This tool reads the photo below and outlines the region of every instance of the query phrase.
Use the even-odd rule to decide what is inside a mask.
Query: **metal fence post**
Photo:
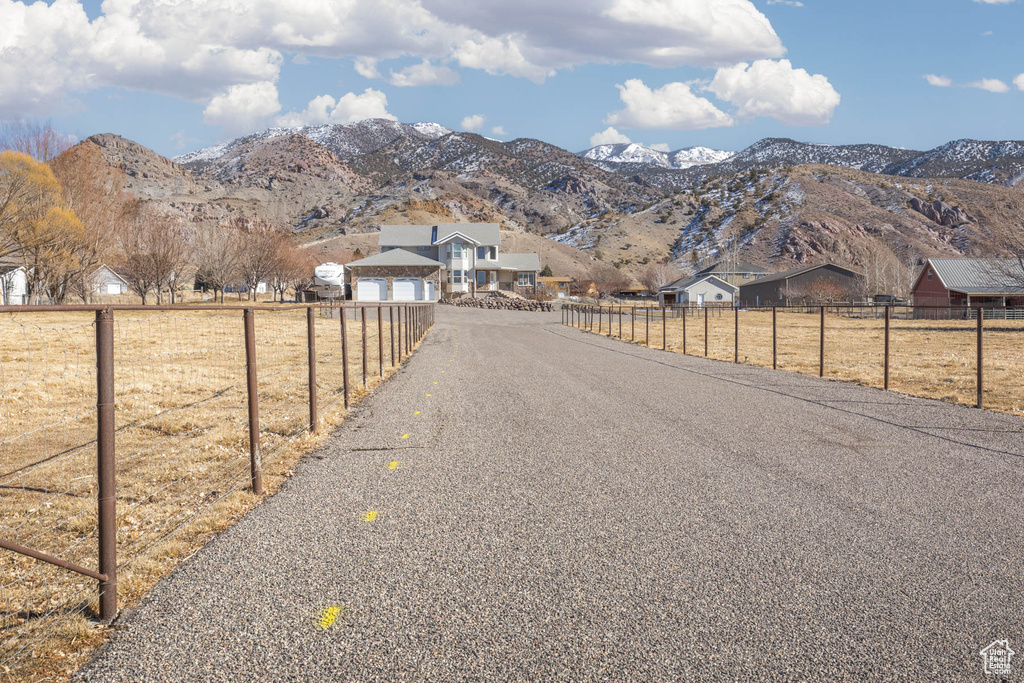
[[[977,358],[977,408],[983,408],[984,376],[983,351],[984,308],[979,307],[977,310]]]
[[[631,322],[631,342],[635,342],[635,325],[636,309],[635,305],[631,307],[631,312],[630,316]]]
[[[378,344],[379,377],[383,378],[383,334],[382,307],[378,303],[377,310]]]
[[[884,390],[888,390],[890,381],[890,353],[891,307],[886,305],[884,319],[884,379],[883,386]]]
[[[96,311],[97,404],[97,492],[99,547],[99,572],[107,577],[99,582],[99,606],[100,620],[111,621],[117,615],[116,507],[115,469],[115,404],[113,338],[113,314],[110,308]]]
[[[682,310],[682,333],[683,337],[682,346],[682,352],[685,356],[687,352],[687,339],[686,320],[688,312],[688,307]]]
[[[394,310],[394,305],[388,305],[389,315],[390,350],[390,355],[391,367],[395,368],[395,333]]]
[[[645,346],[650,347],[649,331],[650,325],[650,308],[645,306]]]
[[[705,305],[704,310],[704,356],[707,357],[709,356],[709,334],[708,309]]]
[[[250,454],[251,485],[253,492],[257,495],[262,495],[263,491],[262,482],[262,465],[261,461],[257,372],[254,319],[254,312],[252,308],[246,308],[243,312],[246,360]]]
[[[343,302],[340,307],[341,317],[340,328],[341,326],[341,333],[343,373],[343,384],[344,406],[347,411],[350,407],[350,391],[349,368],[348,338],[347,335],[347,311]]]
[[[738,364],[739,348],[739,308],[734,306],[734,363]]]
[[[403,307],[398,305],[397,310],[398,321],[397,330],[398,337],[397,341],[398,351],[398,358],[400,364],[402,362],[404,346],[403,345],[403,320],[402,313]]]
[[[314,311],[312,307],[306,309],[307,315],[307,333],[308,367],[309,405],[309,418],[310,432],[316,434],[318,425],[317,383],[316,374],[316,351],[315,318]]]
[[[618,308],[618,339],[621,340],[622,338],[622,308],[621,304]]]
[[[662,337],[663,341],[662,350],[667,352],[667,312],[665,308],[662,308]]]
[[[367,327],[366,306],[360,306],[361,326],[361,349],[362,371],[362,380],[364,389],[368,389],[368,381],[367,377],[368,373],[367,342]]]
[[[772,357],[773,361],[772,364],[773,370],[777,369],[777,308],[772,305]]]
[[[820,306],[820,322],[819,345],[819,377],[824,377],[825,342],[825,306]]]

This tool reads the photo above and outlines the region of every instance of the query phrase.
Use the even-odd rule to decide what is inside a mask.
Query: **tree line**
[[[194,223],[127,194],[120,172],[111,168],[95,145],[72,145],[67,139],[44,125],[9,124],[0,128],[0,263],[25,267],[29,303],[67,303],[77,299],[88,303],[94,294],[92,278],[102,264],[111,267],[145,303],[176,302],[183,291],[200,288],[223,300],[225,290],[245,291],[253,298],[260,283],[266,283],[275,300],[283,300],[288,289],[303,290],[311,284],[315,262],[310,254],[296,246],[287,231],[259,217],[234,216],[217,223]]]

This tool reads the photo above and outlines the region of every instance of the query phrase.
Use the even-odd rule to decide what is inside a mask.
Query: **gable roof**
[[[444,223],[435,225],[381,225],[378,243],[379,247],[399,247],[432,246],[460,236],[467,241],[479,246],[500,246],[500,226],[495,223]]]
[[[105,264],[101,264],[91,275],[91,279],[95,281],[96,276],[102,271],[107,271],[123,284],[128,286],[128,282],[111,268]]]
[[[396,247],[425,246],[433,244],[434,238],[434,226],[426,225],[381,225],[378,243],[380,247],[394,246]]]
[[[730,289],[735,293],[739,291],[739,287],[713,275],[698,275],[690,277],[683,278],[661,288],[658,292],[674,292],[682,290],[687,290],[699,283],[708,280],[714,280],[722,289]]]
[[[1024,293],[1024,269],[1018,259],[976,258],[934,258],[928,260],[914,283],[915,290],[930,265],[945,288],[951,291],[966,294],[982,294],[995,295]]]
[[[495,223],[448,223],[446,224],[438,224],[435,242],[440,244],[457,235],[462,235],[479,246],[500,246],[500,226]]]
[[[427,266],[439,268],[445,267],[442,263],[402,249],[394,249],[379,253],[357,261],[346,264],[346,268],[371,267],[369,266],[386,267],[417,266]]]
[[[766,274],[769,272],[764,268],[744,262],[735,262],[731,263],[722,261],[695,273],[698,275],[721,273],[743,273]]]
[[[814,265],[801,267],[772,274],[760,278],[748,285],[760,285],[776,281],[783,281],[812,271],[821,268],[830,267],[845,271],[855,277],[862,277],[862,273],[831,263],[824,263]]]
[[[538,254],[534,253],[511,253],[507,254],[499,254],[498,267],[503,270],[528,271],[534,271],[539,272],[541,268]]]

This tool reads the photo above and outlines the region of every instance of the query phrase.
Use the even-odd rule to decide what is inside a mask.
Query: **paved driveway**
[[[1024,654],[1024,554],[1022,550],[1024,423],[1014,418],[850,385],[648,350],[560,326],[559,315],[444,309],[417,355],[278,493],[163,581],[78,678],[91,681],[442,680],[815,680],[982,680],[981,649],[999,638]]]

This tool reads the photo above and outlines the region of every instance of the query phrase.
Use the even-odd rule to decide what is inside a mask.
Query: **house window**
[[[487,259],[488,251],[487,247],[477,247],[477,259]]]
[[[534,274],[527,272],[522,272],[518,274],[518,286],[532,286],[533,282]]]
[[[453,270],[453,284],[460,285],[465,283],[464,278],[462,270]]]
[[[927,274],[927,278],[929,281],[932,280],[932,272],[930,269]]]
[[[451,243],[448,247],[448,253],[449,257],[456,259],[460,259],[463,257],[462,248],[464,246],[460,243]]]
[[[430,247],[428,246],[418,246],[416,251],[422,251],[424,252],[429,251]]]
[[[476,273],[477,286],[483,286],[487,284],[487,272],[478,270]]]

